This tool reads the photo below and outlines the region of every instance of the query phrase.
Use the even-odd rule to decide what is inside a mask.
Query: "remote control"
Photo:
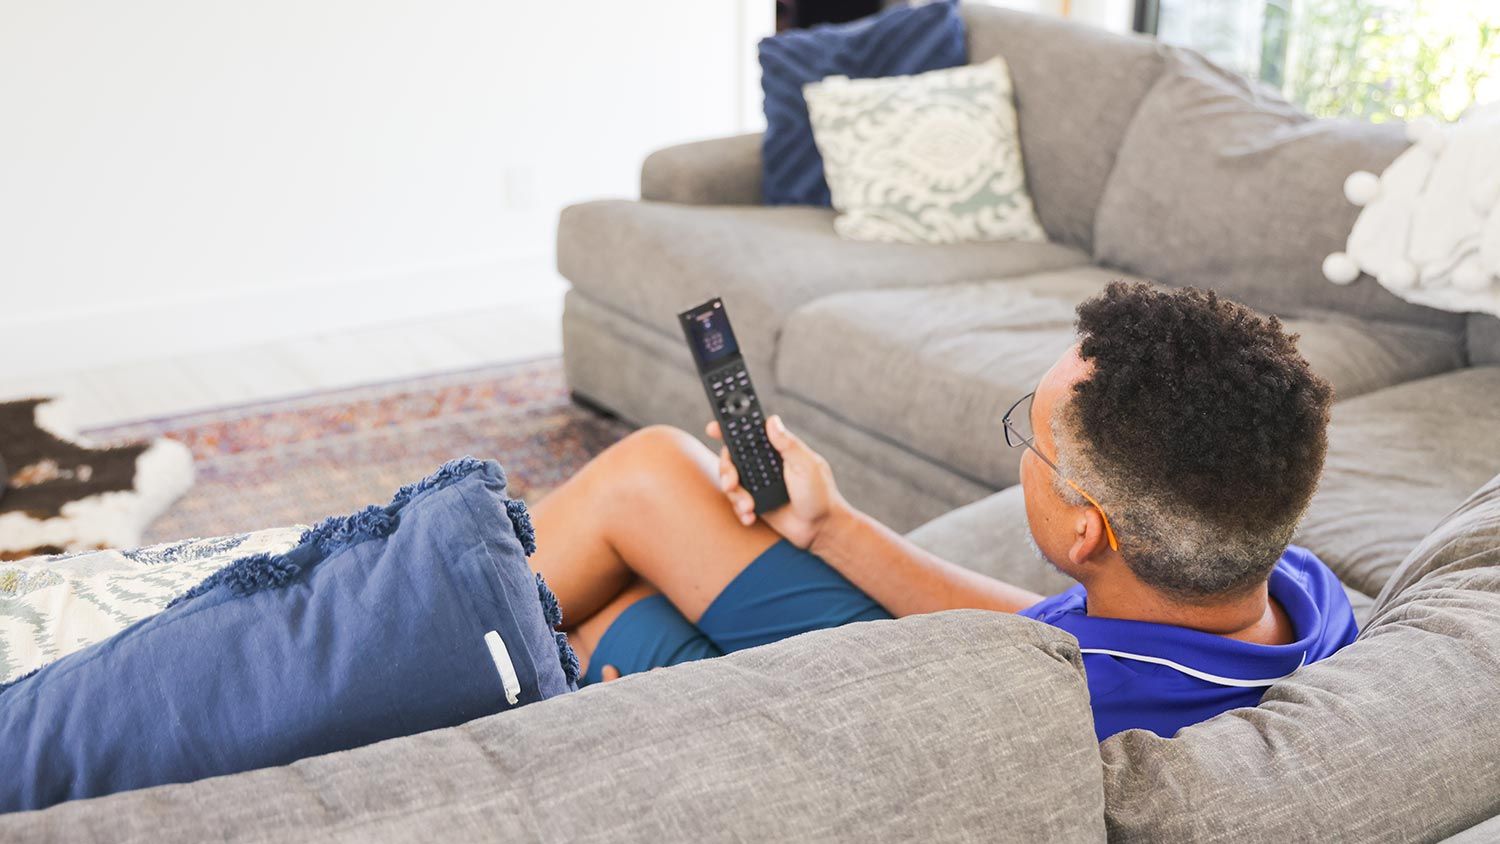
[[[764,513],[789,503],[780,456],[765,432],[766,420],[732,331],[721,298],[716,298],[681,313],[679,317],[696,362],[698,371],[720,427],[721,436],[738,471],[740,483],[753,496],[756,513]]]

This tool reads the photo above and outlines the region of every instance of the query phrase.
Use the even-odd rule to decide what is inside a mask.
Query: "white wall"
[[[558,294],[552,243],[557,209],[581,198],[634,195],[641,157],[664,144],[755,128],[753,42],[773,25],[767,0],[671,0],[627,4],[613,0],[254,0],[0,0],[0,374],[29,374],[241,344],[271,338]]]

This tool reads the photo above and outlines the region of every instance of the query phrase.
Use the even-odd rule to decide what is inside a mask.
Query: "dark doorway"
[[[777,0],[777,31],[795,28],[803,28],[822,23],[841,23],[858,19],[879,12],[883,5],[881,0]]]

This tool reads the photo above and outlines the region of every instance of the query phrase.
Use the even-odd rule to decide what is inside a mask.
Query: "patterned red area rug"
[[[446,460],[468,454],[500,461],[508,473],[510,495],[534,502],[631,429],[629,425],[582,408],[570,401],[558,357],[481,369],[96,429],[84,433],[98,442],[137,441],[163,435],[187,445],[195,457],[197,484],[146,530],[146,543],[312,522],[386,500],[401,485],[424,476]]]

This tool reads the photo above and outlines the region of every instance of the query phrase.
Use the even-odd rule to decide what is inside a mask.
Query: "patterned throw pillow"
[[[36,557],[14,562],[0,562],[0,685],[47,663],[112,636],[136,621],[159,612],[175,597],[240,557],[253,554],[283,552],[296,545],[305,528],[287,527],[231,536],[180,541],[138,549],[89,551],[49,557]]]
[[[835,208],[841,213],[834,223],[838,234],[851,239],[943,244],[970,241],[1041,241],[1046,239],[1027,191],[1008,66],[998,57],[985,63],[901,77],[855,80],[835,76],[806,86],[804,91]]]

